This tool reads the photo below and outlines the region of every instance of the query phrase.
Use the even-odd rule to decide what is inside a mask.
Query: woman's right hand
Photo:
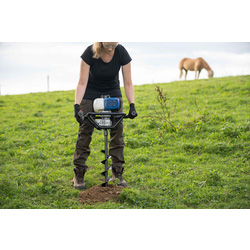
[[[137,112],[136,111],[134,103],[131,103],[130,106],[130,108],[128,116],[130,119],[133,119],[138,116]]]
[[[74,111],[75,115],[74,115],[77,121],[81,126],[83,122],[82,117],[79,116],[79,112],[81,111],[80,106],[79,104],[75,104],[74,107]]]

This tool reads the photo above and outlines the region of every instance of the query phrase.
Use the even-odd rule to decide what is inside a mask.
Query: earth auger
[[[130,117],[124,113],[120,112],[115,112],[120,109],[120,100],[117,98],[112,98],[109,96],[102,96],[102,98],[98,98],[94,100],[93,104],[93,108],[94,112],[90,112],[85,115],[84,116],[83,111],[79,111],[78,115],[81,117],[82,121],[84,121],[84,119],[88,119],[88,120],[96,129],[105,131],[104,132],[104,139],[105,149],[100,151],[105,154],[105,158],[101,163],[105,166],[105,170],[101,173],[105,178],[105,182],[100,186],[106,187],[108,186],[108,182],[112,180],[108,175],[108,171],[112,168],[108,165],[108,159],[112,157],[108,154],[108,130],[110,130],[116,128],[119,123],[124,119]]]

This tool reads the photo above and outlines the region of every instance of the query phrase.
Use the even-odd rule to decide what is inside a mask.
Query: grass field
[[[128,183],[128,188],[123,189],[118,203],[110,201],[104,204],[84,205],[79,203],[79,191],[73,189],[71,181],[73,177],[73,157],[78,129],[78,125],[73,115],[74,91],[68,91],[9,96],[0,96],[0,112],[1,116],[0,133],[0,208],[12,209],[17,208],[80,208],[162,208],[167,209],[184,208],[250,208],[249,125],[249,111],[250,75],[202,80],[174,82],[158,84],[163,98],[162,106],[157,99],[156,84],[135,86],[136,106],[139,115],[135,120],[124,120],[125,150],[125,171],[124,176]],[[103,155],[99,152],[104,146],[103,132],[95,130],[91,146],[91,154],[88,160],[89,170],[86,175],[86,183],[88,188],[100,184]],[[124,111],[128,113],[128,104],[125,98]]]

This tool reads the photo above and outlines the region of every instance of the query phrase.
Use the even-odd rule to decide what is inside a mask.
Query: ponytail
[[[93,45],[92,49],[94,54],[93,57],[93,58],[97,59],[100,58],[104,48],[103,47],[102,42],[95,42]]]

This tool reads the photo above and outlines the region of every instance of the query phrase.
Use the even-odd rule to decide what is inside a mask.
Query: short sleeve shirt
[[[105,62],[100,58],[97,59],[93,58],[93,51],[92,49],[93,45],[89,46],[84,52],[81,57],[84,62],[88,64],[90,67],[89,77],[87,87],[85,92],[84,99],[88,99],[93,100],[99,98],[103,95],[108,95],[111,97],[120,97],[122,96],[120,88],[119,73],[120,68],[128,63],[132,60],[129,54],[125,48],[119,43],[115,50],[112,60],[108,63]]]

